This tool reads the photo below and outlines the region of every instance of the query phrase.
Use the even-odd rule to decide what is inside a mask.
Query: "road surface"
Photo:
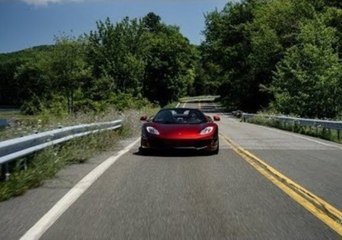
[[[221,108],[214,103],[187,103],[186,107],[198,107],[210,113],[220,112],[220,151],[218,155],[206,156],[189,153],[182,153],[145,156],[138,155],[138,143],[119,158],[62,213],[53,219],[46,217],[48,227],[34,230],[43,239],[199,239],[342,239],[338,230],[342,225],[342,219],[335,219],[335,224],[330,221],[324,222],[319,213],[314,214],[307,209],[306,203],[301,203],[283,188],[278,186],[272,178],[262,173],[237,151],[237,145],[280,173],[333,207],[340,213],[342,206],[342,145],[246,123],[242,123],[238,120],[221,112]],[[77,182],[74,178],[74,183],[67,186],[56,184],[53,189],[39,189],[30,191],[23,196],[0,204],[0,239],[18,239],[23,236],[34,236],[24,234]],[[91,166],[77,175],[84,175],[91,170]]]

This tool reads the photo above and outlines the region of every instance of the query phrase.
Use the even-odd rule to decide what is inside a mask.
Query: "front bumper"
[[[169,139],[153,138],[153,139],[141,137],[141,148],[146,149],[154,149],[158,150],[171,149],[184,149],[212,151],[215,151],[218,147],[218,139],[211,138],[209,139],[179,139],[175,140],[173,139]]]

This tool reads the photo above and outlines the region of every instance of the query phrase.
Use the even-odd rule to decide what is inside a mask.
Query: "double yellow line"
[[[221,136],[230,147],[239,155],[244,159],[251,165],[259,172],[283,191],[287,194],[294,200],[301,205],[315,216],[326,224],[332,229],[342,236],[342,212],[314,194],[309,191],[292,180],[285,176],[275,169],[251,153],[244,149],[229,138],[225,136],[221,135]]]

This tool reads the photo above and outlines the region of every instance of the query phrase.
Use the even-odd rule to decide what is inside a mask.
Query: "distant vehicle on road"
[[[152,150],[179,149],[187,149],[200,150],[207,153],[218,154],[219,150],[219,135],[218,125],[213,121],[220,121],[219,115],[212,118],[206,115],[198,109],[188,108],[169,108],[160,110],[154,117],[148,120],[146,116],[141,117],[140,121],[147,121],[142,125],[141,136],[141,145],[139,149],[142,154],[148,153]]]
[[[243,111],[239,110],[234,110],[236,111],[232,111],[232,114],[236,117],[241,118],[243,113]]]

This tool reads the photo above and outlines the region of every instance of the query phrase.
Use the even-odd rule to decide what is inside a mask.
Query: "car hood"
[[[210,123],[194,124],[166,124],[152,123],[148,125],[151,126],[157,129],[160,133],[160,137],[171,139],[193,139],[205,137],[204,135],[200,135],[200,132],[205,128],[209,126],[213,126],[215,129],[215,124]],[[215,131],[214,130],[211,134],[206,135],[208,136],[212,135]]]

